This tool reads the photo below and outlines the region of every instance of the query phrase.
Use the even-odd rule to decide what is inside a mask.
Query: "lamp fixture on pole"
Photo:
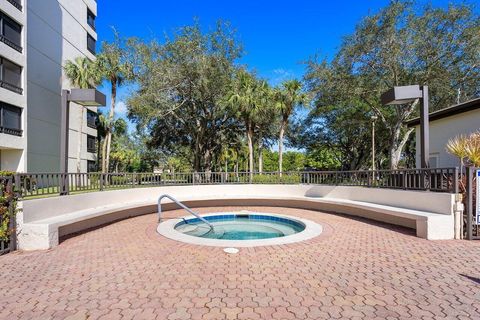
[[[429,168],[429,120],[428,116],[429,110],[429,103],[428,86],[411,85],[407,86],[396,86],[382,94],[381,99],[382,104],[387,105],[394,105],[411,103],[417,99],[420,101],[420,142],[421,158],[420,160],[421,168]]]

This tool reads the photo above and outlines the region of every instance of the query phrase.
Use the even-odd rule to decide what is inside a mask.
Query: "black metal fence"
[[[477,178],[476,173],[480,168],[471,167],[467,167],[466,170],[465,177],[462,177],[462,187],[463,199],[465,208],[464,213],[464,234],[467,240],[471,240],[476,239],[480,239],[480,228],[479,219],[477,219],[477,216],[480,212],[476,212],[477,204],[480,199],[477,198],[478,193],[477,186]]]
[[[174,185],[236,184],[302,184],[355,186],[410,190],[420,190],[438,192],[458,193],[458,170],[454,168],[436,168],[434,169],[411,169],[364,171],[314,171],[276,172],[203,172],[181,173],[110,173],[106,174],[96,173],[24,173],[16,174],[14,179],[17,190],[21,197],[26,198],[72,194],[86,192],[132,188]]]
[[[409,169],[365,171],[314,171],[276,172],[204,172],[182,173],[71,173],[66,174],[58,173],[20,173],[10,176],[0,177],[0,196],[3,203],[7,203],[4,199],[7,192],[14,194],[16,198],[31,199],[52,196],[131,188],[166,186],[228,184],[299,184],[345,186],[358,186],[372,188],[380,188],[455,193],[459,193],[458,168],[436,168],[434,169]],[[15,232],[11,232],[8,239],[0,239],[0,255],[15,249]],[[14,217],[14,206],[8,205],[7,209],[3,210],[0,216],[0,222],[7,215]],[[10,219],[8,230],[13,231],[15,226],[15,219]]]

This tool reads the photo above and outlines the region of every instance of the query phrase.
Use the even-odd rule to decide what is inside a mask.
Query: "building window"
[[[5,103],[0,103],[0,133],[4,133],[18,136],[22,135],[21,123],[21,119],[22,109]]]
[[[6,44],[16,50],[22,53],[21,38],[22,26],[4,14],[0,12],[0,41]]]
[[[96,41],[91,35],[87,33],[87,49],[93,54],[97,53],[96,52]]]
[[[97,166],[95,161],[87,160],[87,173],[93,172],[97,172]]]
[[[97,127],[97,123],[96,125],[97,119],[97,115],[94,111],[90,110],[87,109],[87,126],[91,128],[96,129]]]
[[[23,7],[22,8],[21,0],[6,0],[9,2],[19,10],[22,11]]]
[[[13,91],[17,93],[22,94],[23,91],[22,86],[22,68],[14,63],[4,58],[0,57],[0,87]]]
[[[94,12],[90,11],[87,7],[87,23],[94,31],[95,29],[95,22],[96,16],[92,13]]]
[[[96,140],[97,140],[95,136],[87,135],[87,151],[91,153],[95,153],[96,151]]]

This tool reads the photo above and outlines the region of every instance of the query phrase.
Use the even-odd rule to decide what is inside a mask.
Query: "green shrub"
[[[11,219],[14,219],[16,211],[16,204],[17,198],[15,193],[13,189],[13,184],[8,181],[14,178],[13,177],[15,173],[7,171],[0,171],[0,241],[8,242],[10,235],[15,231],[10,226]]]
[[[293,184],[300,183],[301,181],[301,176],[298,174],[290,175],[292,174],[284,174],[281,176],[277,175],[259,174],[255,174],[253,177],[252,182],[258,184]]]

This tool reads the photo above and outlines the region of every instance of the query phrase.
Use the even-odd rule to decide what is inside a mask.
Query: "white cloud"
[[[287,70],[282,68],[276,68],[278,69],[274,69],[271,71],[273,75],[270,82],[273,85],[277,85],[285,80],[295,78],[294,74],[291,70]]]
[[[119,100],[115,105],[115,113],[118,115],[125,115],[127,112],[127,107],[125,103],[126,102]]]
[[[274,74],[279,75],[285,76],[289,76],[291,73],[286,70],[282,68],[277,68],[279,69],[274,69],[273,72]]]

